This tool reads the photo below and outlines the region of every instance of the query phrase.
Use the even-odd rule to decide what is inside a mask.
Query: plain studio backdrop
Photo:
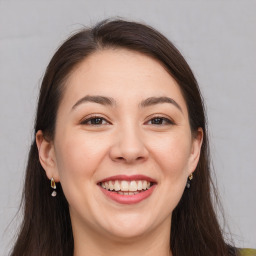
[[[256,247],[256,99],[256,0],[224,0],[220,1],[208,0],[173,1],[169,0],[104,0],[100,1],[90,0],[77,1],[51,0],[40,1],[10,0],[0,0],[0,242],[0,255],[6,256],[12,245],[12,236],[16,233],[19,219],[15,219],[9,226],[18,209],[22,191],[27,156],[32,137],[33,123],[39,86],[47,64],[60,43],[74,31],[86,25],[92,25],[103,19],[115,16],[150,24],[168,37],[181,51],[193,70],[201,88],[206,104],[208,114],[212,160],[216,174],[220,193],[229,226],[237,247]]]

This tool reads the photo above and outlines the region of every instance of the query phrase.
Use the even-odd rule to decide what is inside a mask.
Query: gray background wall
[[[46,66],[58,45],[73,31],[85,25],[89,25],[111,16],[119,16],[148,23],[161,31],[178,46],[191,66],[201,86],[206,102],[208,113],[212,154],[220,192],[229,225],[237,246],[246,247],[256,247],[256,102],[256,71],[255,67],[256,53],[256,1],[242,0],[205,1],[194,0],[188,1],[154,0],[117,0],[97,1],[93,0],[75,1],[54,0],[50,1],[0,0],[0,188],[0,255],[7,255],[7,251],[12,245],[11,238],[15,233],[20,219],[15,219],[12,224],[8,225],[14,217],[18,208],[21,194],[27,155],[32,136],[32,126],[39,85]]]

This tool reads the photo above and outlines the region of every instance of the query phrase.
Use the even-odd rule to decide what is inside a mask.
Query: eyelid
[[[156,118],[162,119],[168,123],[164,125],[175,125],[176,124],[172,118],[164,116],[163,114],[155,114],[151,116],[150,116],[145,123],[147,123],[153,119],[158,119]],[[158,126],[155,124],[154,124],[154,125]],[[161,124],[162,125],[163,127],[163,124]]]
[[[81,120],[79,123],[83,125],[84,124],[85,126],[86,122],[90,122],[89,121],[94,119],[97,118],[101,119],[105,121],[109,124],[111,124],[111,122],[107,120],[108,119],[99,114],[93,114],[89,115],[85,117],[82,119]],[[95,126],[106,125],[106,124],[95,125],[91,124],[91,126]]]
[[[156,124],[152,124],[152,125],[159,126],[170,125],[174,125],[176,124],[174,120],[168,116],[169,117],[167,117],[162,114],[155,114],[150,116],[146,119],[148,120],[143,123],[146,124],[150,121],[158,118],[163,120],[168,123],[166,124],[159,124],[161,125]],[[83,125],[84,124],[85,126],[87,121],[88,122],[93,119],[97,118],[102,119],[102,120],[107,122],[107,124],[113,124],[107,119],[109,118],[104,117],[100,114],[91,114],[80,120],[82,121],[78,122]],[[89,124],[88,125],[94,126],[107,125],[105,124],[98,124],[100,125],[94,124]]]

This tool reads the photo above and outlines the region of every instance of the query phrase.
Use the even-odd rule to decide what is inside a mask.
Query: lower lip
[[[150,196],[154,190],[156,186],[157,185],[153,185],[147,190],[134,195],[122,195],[115,192],[112,192],[105,189],[100,186],[99,186],[101,190],[106,196],[115,201],[121,204],[135,204],[140,202],[144,200]]]

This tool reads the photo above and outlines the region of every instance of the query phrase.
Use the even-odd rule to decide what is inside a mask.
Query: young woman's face
[[[185,101],[176,82],[160,64],[155,60],[139,53],[122,49],[109,49],[96,52],[82,62],[72,73],[67,82],[65,92],[58,111],[55,137],[52,145],[53,167],[46,171],[49,178],[52,176],[61,183],[65,195],[69,204],[73,229],[74,233],[86,231],[87,233],[105,235],[122,238],[137,237],[160,229],[170,230],[172,212],[178,203],[183,193],[189,174],[193,172],[196,167],[199,158],[202,135],[200,131],[196,137],[192,136],[189,124],[188,113]]]

